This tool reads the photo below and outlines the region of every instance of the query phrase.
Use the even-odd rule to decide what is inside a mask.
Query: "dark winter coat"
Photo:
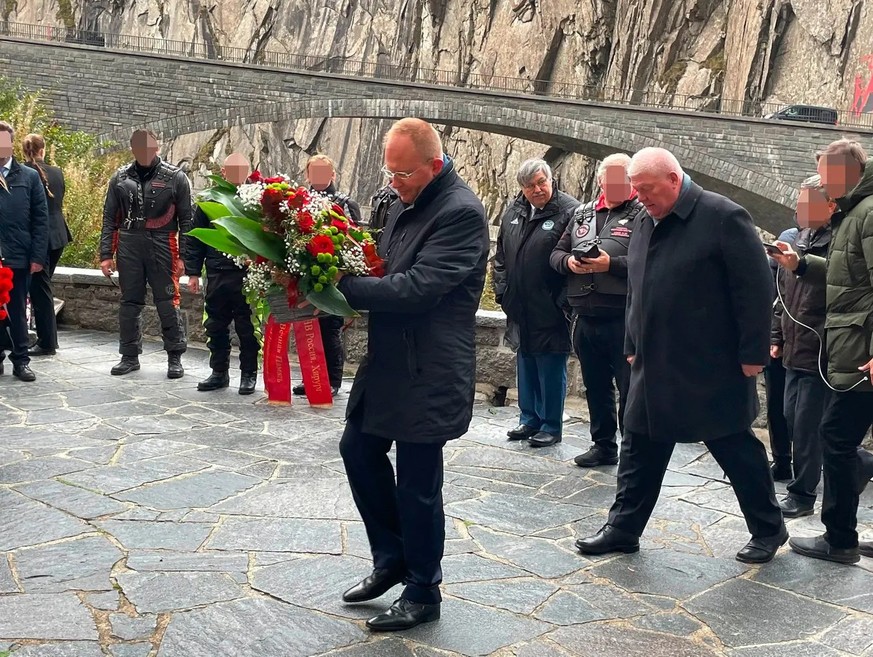
[[[724,197],[702,189],[688,178],[674,210],[656,226],[648,212],[641,213],[628,255],[629,290],[626,343],[626,354],[635,355],[624,422],[629,431],[650,435],[655,441],[692,442],[712,440],[749,429],[758,412],[755,377],[745,377],[741,365],[765,365],[769,358],[770,318],[772,310],[772,280],[765,253],[746,210]]]
[[[832,237],[827,259],[809,255],[803,258],[798,273],[817,282],[826,282],[827,292],[826,338],[829,382],[838,389],[848,389],[861,380],[862,373],[857,369],[873,359],[873,164],[868,164],[862,180],[846,197],[837,200],[843,216],[832,219]],[[873,385],[867,375],[865,383],[852,388],[854,392],[873,392]]]
[[[524,354],[569,353],[571,348],[564,277],[550,266],[550,257],[580,201],[565,193],[556,190],[548,203],[531,216],[531,205],[523,195],[519,195],[503,216],[498,234],[493,274],[496,299],[507,315],[507,342]]]
[[[57,250],[63,248],[72,241],[72,235],[66,222],[63,212],[63,205],[65,193],[65,179],[62,170],[58,167],[46,164],[44,161],[40,160],[35,163],[27,163],[28,167],[35,169],[37,164],[45,174],[52,197],[46,193],[49,218],[49,250]]]
[[[396,214],[392,213],[379,246],[380,254],[387,260],[384,278],[345,276],[337,286],[354,308],[369,311],[367,353],[357,372],[347,408],[347,418],[362,408],[361,429],[366,433],[405,442],[438,443],[463,436],[471,421],[476,375],[475,318],[484,284],[489,238],[483,205],[446,159],[442,172],[421,192],[415,202]]]
[[[789,315],[811,327],[823,338],[826,312],[826,285],[807,279],[797,277],[783,268],[779,268],[777,275],[781,300],[775,306],[772,322],[771,344],[782,348],[782,358],[784,367],[809,373],[819,374],[819,356],[822,351],[819,337],[812,331],[796,323]],[[794,248],[798,253],[826,257],[831,239],[830,225],[816,230],[804,229],[794,239]]]
[[[187,246],[184,260],[185,264],[185,272],[187,276],[201,276],[204,264],[208,274],[224,271],[238,271],[239,267],[229,258],[214,248],[195,238],[187,240]],[[193,228],[214,228],[208,218],[200,208],[196,207],[194,211]]]
[[[0,188],[0,248],[5,266],[15,269],[29,268],[32,263],[48,266],[49,223],[47,202],[43,185],[37,172],[29,167],[22,166],[13,157],[6,182],[8,190]]]

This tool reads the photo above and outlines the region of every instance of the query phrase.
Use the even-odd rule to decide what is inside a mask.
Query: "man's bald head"
[[[231,153],[225,160],[222,169],[222,176],[229,182],[235,185],[240,185],[244,183],[248,177],[251,171],[250,162],[245,156],[239,153]]]
[[[684,171],[675,156],[667,149],[651,147],[640,150],[632,158],[627,171],[632,185],[636,189],[640,201],[646,208],[652,217],[659,220],[664,218],[671,212],[679,197],[684,179]]]

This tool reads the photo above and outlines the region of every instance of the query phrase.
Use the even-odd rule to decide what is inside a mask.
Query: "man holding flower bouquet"
[[[378,599],[397,584],[406,584],[402,594],[387,611],[366,622],[373,631],[402,631],[439,618],[445,527],[442,493],[444,444],[463,435],[468,429],[472,414],[475,380],[475,315],[484,284],[489,238],[483,205],[455,171],[452,161],[443,153],[439,134],[425,121],[408,118],[395,123],[386,136],[383,172],[399,195],[402,211],[392,214],[380,241],[380,255],[386,259],[384,277],[343,276],[337,286],[352,307],[368,311],[368,352],[358,370],[347,407],[347,425],[339,446],[355,501],[366,527],[374,563],[374,572],[342,595],[347,604]],[[393,443],[396,447],[397,478],[387,455]]]

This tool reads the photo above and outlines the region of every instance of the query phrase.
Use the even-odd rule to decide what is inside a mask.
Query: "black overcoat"
[[[442,171],[419,195],[415,202],[390,216],[379,245],[380,254],[387,260],[384,278],[345,276],[337,286],[354,308],[369,311],[367,353],[358,369],[347,406],[347,418],[363,407],[360,426],[363,432],[403,442],[438,443],[457,438],[467,432],[472,416],[476,374],[475,318],[484,284],[489,247],[489,237],[483,205],[455,171],[448,157]]]
[[[49,250],[58,250],[63,248],[72,241],[72,235],[66,222],[63,212],[63,207],[65,192],[65,180],[63,172],[59,167],[47,164],[39,159],[36,164],[27,162],[27,166],[36,170],[37,163],[44,172],[52,194],[51,198],[46,193],[49,218]]]
[[[768,362],[772,283],[767,259],[748,212],[730,200],[689,181],[672,212],[656,226],[648,212],[642,212],[628,252],[629,296],[627,319],[626,354],[635,355],[624,422],[629,431],[647,434],[657,441],[692,442],[712,440],[749,429],[759,410],[755,377],[744,377],[741,364],[763,365]]]

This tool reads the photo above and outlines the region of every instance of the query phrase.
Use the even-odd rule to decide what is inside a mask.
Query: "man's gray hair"
[[[631,157],[624,153],[616,153],[606,156],[600,163],[597,169],[596,174],[597,181],[601,179],[605,173],[608,167],[621,165],[627,171],[631,161]]]
[[[517,181],[519,185],[523,187],[531,182],[536,175],[541,172],[545,174],[546,178],[552,180],[552,171],[549,165],[545,160],[538,158],[532,158],[523,162],[520,167],[517,174]]]
[[[634,176],[644,172],[666,176],[672,173],[676,173],[680,178],[685,174],[676,157],[669,151],[663,148],[651,147],[640,149],[632,158],[628,170],[628,176]]]
[[[832,200],[826,191],[822,184],[821,176],[818,173],[805,179],[800,185],[801,189],[811,189],[818,190],[828,201]]]

